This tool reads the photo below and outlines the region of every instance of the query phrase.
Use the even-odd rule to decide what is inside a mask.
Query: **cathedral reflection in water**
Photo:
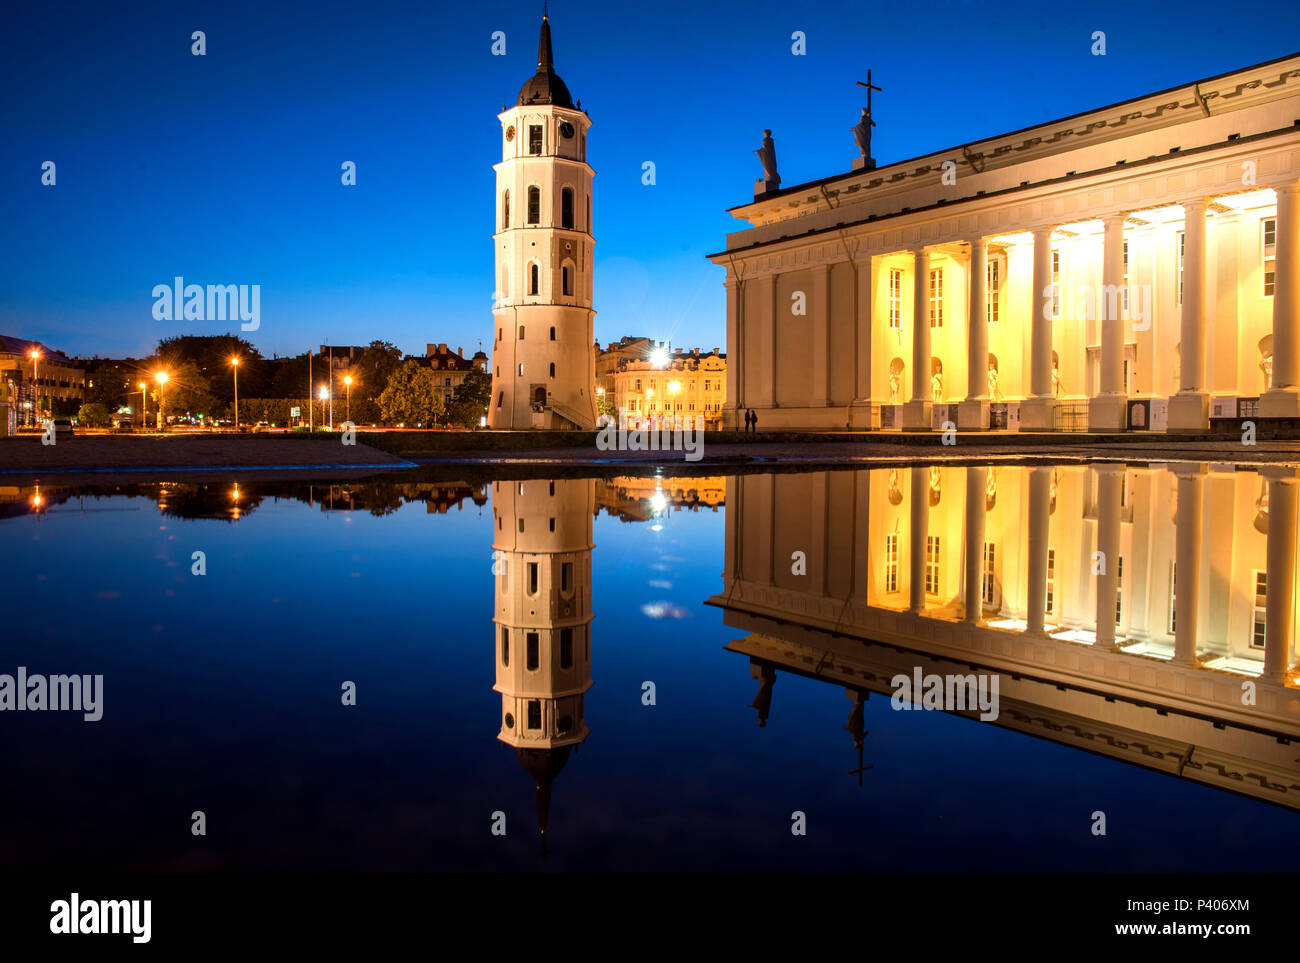
[[[750,658],[760,725],[770,717],[777,672],[789,672],[842,686],[853,705],[847,728],[862,745],[862,701],[872,693],[890,695],[895,675],[998,673],[1001,707],[997,725],[1294,808],[1300,808],[1300,768],[1294,741],[1300,739],[1300,692],[1293,685],[1297,523],[1297,470],[1198,464],[1150,465],[1096,464],[1028,467],[1018,465],[942,466],[734,477],[728,481],[723,591],[707,601],[724,609],[725,624],[749,633],[726,648]]]

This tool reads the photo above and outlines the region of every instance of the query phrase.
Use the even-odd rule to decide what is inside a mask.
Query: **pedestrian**
[[[752,429],[756,434],[758,417],[756,412],[752,412],[751,422],[752,426]]]

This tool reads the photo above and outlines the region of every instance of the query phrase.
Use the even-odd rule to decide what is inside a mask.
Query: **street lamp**
[[[33,348],[30,352],[30,356],[33,361],[33,385],[35,405],[33,418],[34,424],[39,423],[40,413],[39,383],[38,376],[38,364],[40,356],[40,349]]]
[[[159,425],[159,430],[166,431],[165,414],[165,386],[168,380],[168,374],[164,371],[159,371],[156,375],[156,379],[160,386]]]
[[[328,388],[324,384],[320,388],[320,399],[323,405],[327,402],[331,400]],[[329,429],[332,433],[332,402],[329,406]]]
[[[238,397],[238,384],[237,377],[238,367],[240,359],[236,356],[231,358],[231,363],[233,367],[234,383],[234,400],[235,422],[235,427],[238,432],[239,426]]]
[[[345,375],[344,380],[346,388],[346,415],[345,420],[350,421],[350,387],[353,380],[350,375]]]
[[[140,415],[140,424],[143,429],[146,425],[147,409],[147,387],[146,382],[142,381],[137,383],[142,397],[142,405]]]

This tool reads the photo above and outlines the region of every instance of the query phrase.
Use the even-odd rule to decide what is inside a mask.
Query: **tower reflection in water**
[[[493,482],[492,491],[494,524],[493,567],[495,582],[495,691],[501,694],[500,741],[513,748],[520,764],[534,780],[539,830],[544,836],[548,826],[551,786],[575,749],[588,735],[584,712],[584,695],[592,685],[590,654],[592,531],[596,481],[587,479]]]
[[[1300,692],[1294,686],[1297,517],[1297,470],[1196,464],[1098,466],[944,466],[736,477],[728,480],[724,590],[708,601],[723,608],[725,624],[750,633],[726,648],[750,658],[760,726],[772,715],[777,672],[793,673],[842,686],[854,707],[847,727],[858,745],[862,742],[861,702],[872,693],[891,695],[896,675],[996,673],[1000,684],[1000,726],[1291,807],[1300,809],[1300,773],[1294,741],[1300,738]]]

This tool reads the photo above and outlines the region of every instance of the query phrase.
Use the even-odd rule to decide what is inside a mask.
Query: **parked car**
[[[74,432],[72,421],[67,418],[57,418],[53,422],[55,437],[68,436],[72,436]]]

